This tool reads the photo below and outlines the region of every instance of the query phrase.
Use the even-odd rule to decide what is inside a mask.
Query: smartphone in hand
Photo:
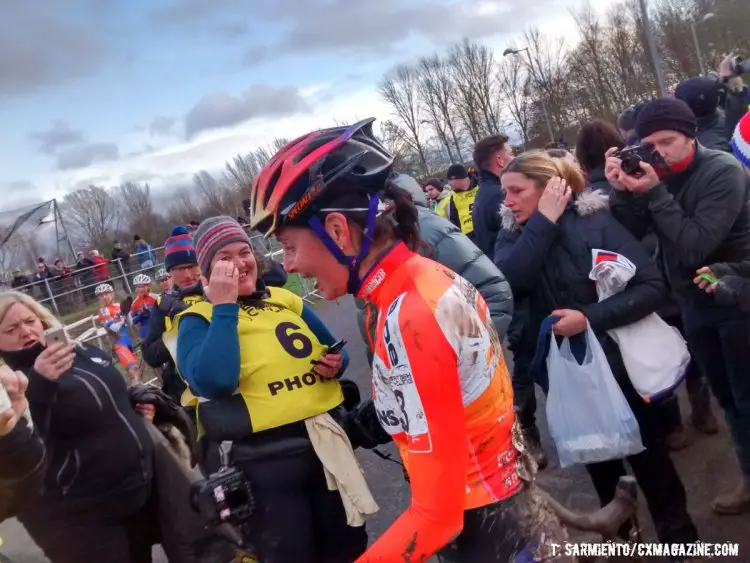
[[[342,339],[329,346],[326,351],[326,354],[336,354],[340,352],[344,348],[348,341]]]
[[[0,413],[4,412],[11,408],[12,404],[9,396],[5,388],[0,383]]]
[[[71,341],[66,331],[65,327],[57,327],[55,328],[51,328],[44,332],[44,339],[48,347],[51,343],[60,342],[67,345],[71,343]]]
[[[712,284],[716,284],[719,280],[713,276],[709,274],[705,273],[702,273],[698,276],[702,279]]]

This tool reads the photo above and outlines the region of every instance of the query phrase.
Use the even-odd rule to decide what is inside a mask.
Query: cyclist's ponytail
[[[418,219],[418,212],[411,195],[408,191],[398,187],[394,183],[389,181],[383,193],[384,197],[393,207],[379,218],[376,224],[375,235],[375,241],[388,235],[403,241],[407,247],[414,251],[418,251],[422,241],[420,237]]]

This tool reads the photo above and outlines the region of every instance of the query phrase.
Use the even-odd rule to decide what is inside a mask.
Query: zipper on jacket
[[[84,378],[77,374],[73,373],[72,375],[79,381],[87,388],[94,398],[98,406],[100,411],[103,411],[103,404],[101,399],[95,391],[91,384],[84,379]]]
[[[103,387],[116,413],[131,434],[135,441],[139,451],[141,459],[142,475],[145,481],[148,482],[148,473],[146,469],[144,455],[145,450],[142,443],[135,430],[118,407],[116,402],[109,388],[100,377],[89,371],[75,366],[73,369],[79,371],[92,377]]]

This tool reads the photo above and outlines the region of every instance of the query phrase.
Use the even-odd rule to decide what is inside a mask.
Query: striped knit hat
[[[215,216],[202,221],[193,234],[193,239],[200,268],[204,275],[209,276],[211,263],[216,253],[229,244],[237,242],[244,242],[251,246],[249,237],[236,220],[228,216]]]
[[[188,265],[193,265],[198,263],[195,250],[193,246],[192,239],[187,228],[183,226],[178,226],[173,229],[170,237],[166,240],[164,248],[165,256],[165,268],[168,271],[177,266]]]
[[[736,127],[730,143],[734,154],[744,166],[750,168],[750,111],[744,115]]]

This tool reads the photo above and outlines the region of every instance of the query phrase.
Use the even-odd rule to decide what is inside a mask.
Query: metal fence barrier
[[[51,276],[13,289],[29,294],[52,310],[59,316],[66,316],[98,303],[94,293],[96,286],[103,283],[112,284],[116,294],[122,296],[133,295],[132,279],[136,274],[144,273],[154,279],[157,271],[164,266],[164,247],[158,247],[148,251],[131,255],[127,261],[114,260],[88,267],[67,266],[72,269],[70,274],[62,276]],[[261,235],[252,235],[251,242],[257,254],[261,254],[272,260],[281,261],[284,252],[275,238],[265,240]],[[293,274],[300,283],[291,285],[292,290],[308,302],[320,297],[315,290],[314,280],[301,278]]]

